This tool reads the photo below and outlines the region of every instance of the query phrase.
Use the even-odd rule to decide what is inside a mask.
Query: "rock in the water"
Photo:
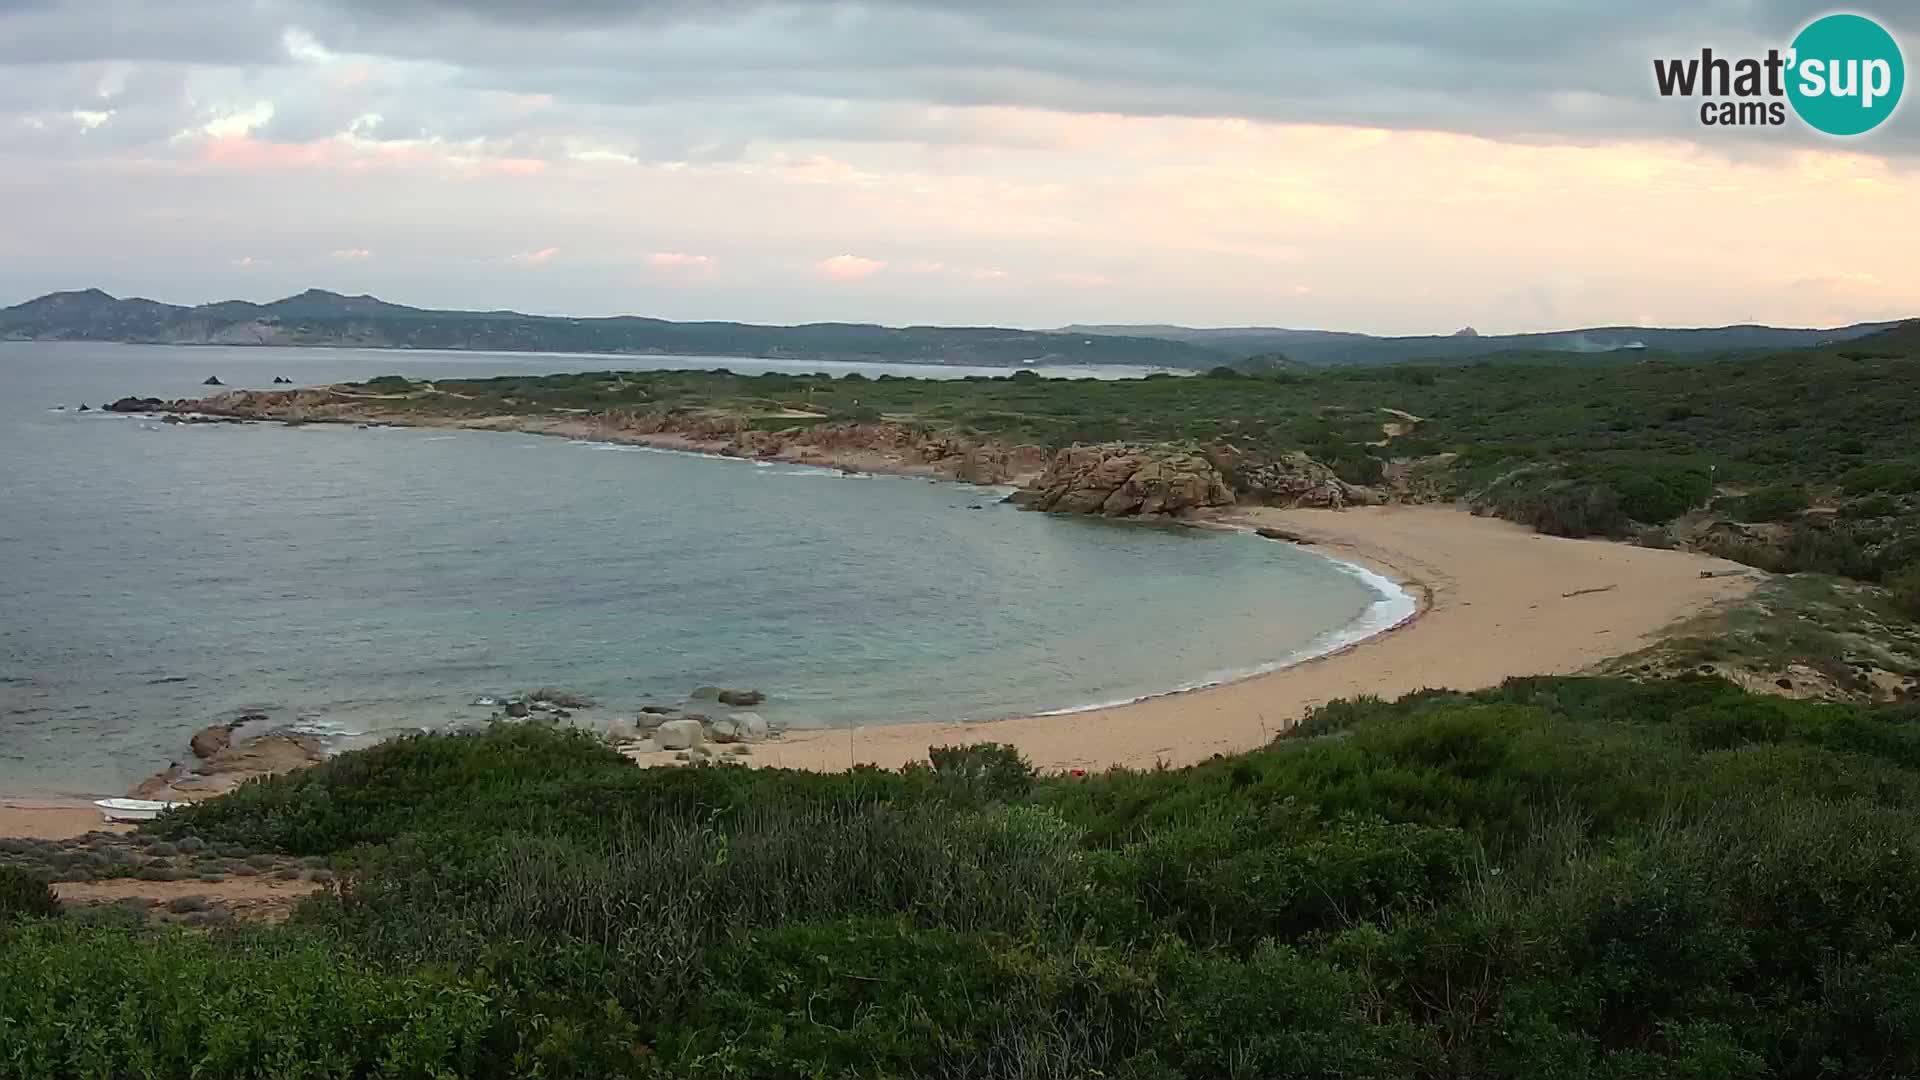
[[[584,695],[554,687],[542,687],[529,695],[529,701],[542,702],[564,709],[583,709],[595,707],[594,700]]]
[[[209,759],[229,747],[234,729],[238,724],[215,724],[204,728],[191,737],[190,748],[195,756],[202,759]]]
[[[714,686],[701,686],[694,689],[689,696],[691,700],[716,700],[723,691],[721,687]]]
[[[639,712],[643,714],[664,716],[675,714],[678,710],[672,707],[651,704],[640,706]]]
[[[210,376],[201,384],[207,386],[220,386],[224,385],[217,376]]]
[[[688,719],[666,721],[654,733],[654,740],[664,750],[687,750],[703,744],[705,740],[705,730],[700,722]]]
[[[104,406],[105,410],[120,413],[150,413],[160,411],[166,404],[159,398],[150,398],[124,397]]]
[[[760,704],[766,701],[766,696],[763,692],[756,690],[722,690],[717,695],[717,699],[721,704],[733,707],[746,707]]]
[[[505,714],[509,717],[520,719],[526,718],[530,715],[531,711],[526,703],[512,700],[505,705]]]
[[[1255,534],[1265,539],[1302,544],[1310,543],[1306,538],[1279,528],[1262,526],[1255,529]]]

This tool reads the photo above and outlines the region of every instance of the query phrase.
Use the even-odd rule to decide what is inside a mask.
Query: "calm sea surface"
[[[1404,602],[1357,572],[1295,548],[1242,535],[1118,525],[1020,512],[996,503],[1000,491],[509,434],[320,426],[175,426],[75,409],[125,395],[198,396],[208,374],[232,386],[267,386],[277,374],[305,384],[400,373],[432,377],[639,367],[819,370],[953,377],[987,369],[808,364],[752,360],[0,343],[0,792],[115,794],[183,753],[193,730],[250,709],[335,738],[485,720],[474,698],[557,684],[603,700],[581,720],[597,724],[648,701],[677,702],[698,684],[762,688],[772,699],[757,711],[803,727],[1010,716],[1123,700],[1260,669],[1336,645],[1398,618]]]

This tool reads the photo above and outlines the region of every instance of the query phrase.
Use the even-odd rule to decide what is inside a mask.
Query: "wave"
[[[1123,706],[1171,695],[1226,685],[1291,668],[1344,651],[1368,639],[1392,631],[1412,620],[1419,612],[1419,600],[1397,582],[1365,566],[1318,552],[1312,552],[1367,585],[1379,596],[1357,618],[1274,661],[1250,667],[1213,672],[1200,679],[1162,691],[1120,699],[1073,705],[1031,714],[1037,716],[1061,716]]]

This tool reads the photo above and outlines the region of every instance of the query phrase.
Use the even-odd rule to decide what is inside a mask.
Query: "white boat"
[[[93,801],[107,820],[115,822],[133,822],[154,820],[164,811],[183,804],[178,802],[170,802],[124,798],[107,798]]]

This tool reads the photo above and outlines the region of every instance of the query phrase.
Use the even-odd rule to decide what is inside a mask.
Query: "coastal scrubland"
[[[1575,366],[1545,355],[1497,355],[1469,363],[1312,370],[1276,362],[1217,368],[1202,376],[1108,381],[1043,379],[1027,374],[946,381],[857,376],[604,371],[417,383],[395,375],[363,385],[384,412],[454,416],[603,414],[623,411],[740,417],[763,431],[889,421],[933,431],[1055,449],[1081,442],[1228,447],[1252,463],[1303,451],[1351,484],[1371,486],[1393,501],[1464,499],[1479,509],[1558,535],[1627,538],[1658,546],[1685,545],[1776,572],[1819,571],[1872,582],[1909,581],[1920,559],[1919,323],[1863,338],[1818,348],[1701,357],[1667,356]]]
[[[1533,678],[1481,692],[1335,702],[1268,747],[1182,769],[1037,776],[1003,746],[942,749],[916,768],[821,774],[718,766],[642,771],[583,735],[524,725],[407,738],[246,787],[148,826],[164,842],[238,845],[330,860],[340,878],[280,927],[151,928],[118,911],[55,915],[31,885],[0,881],[0,1076],[1308,1077],[1812,1077],[1909,1075],[1920,1069],[1920,845],[1920,717],[1911,706],[1820,704],[1754,696],[1717,679]]]

